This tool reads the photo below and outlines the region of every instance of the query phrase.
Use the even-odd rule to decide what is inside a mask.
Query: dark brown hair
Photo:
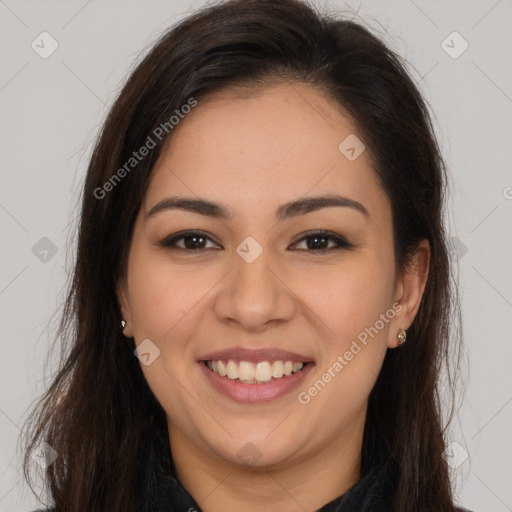
[[[455,399],[455,383],[448,361],[457,360],[460,334],[451,324],[460,325],[460,310],[457,291],[452,278],[444,222],[446,172],[426,103],[408,74],[403,61],[366,27],[351,20],[324,13],[299,0],[231,0],[202,8],[165,33],[131,74],[109,112],[91,158],[84,185],[79,227],[76,263],[57,337],[61,342],[62,361],[51,384],[28,419],[29,432],[24,463],[25,475],[30,484],[30,452],[43,440],[57,450],[58,458],[45,472],[46,486],[58,512],[101,511],[134,511],[134,478],[141,441],[156,423],[165,424],[165,413],[149,388],[133,350],[135,345],[124,338],[119,327],[121,320],[115,287],[123,273],[135,220],[153,168],[165,142],[172,138],[172,131],[160,140],[153,136],[156,147],[118,182],[111,179],[139,147],[193,97],[199,104],[209,93],[238,86],[253,89],[281,81],[308,83],[328,93],[334,105],[350,115],[369,150],[376,175],[392,204],[395,255],[398,269],[406,269],[420,240],[428,239],[431,250],[429,276],[421,305],[402,348],[387,351],[380,375],[370,395],[362,448],[362,474],[382,460],[394,460],[400,470],[394,512],[454,511],[447,464],[441,455],[445,448],[444,433],[453,416],[453,403],[445,425],[438,377],[446,368],[449,386],[441,397]]]

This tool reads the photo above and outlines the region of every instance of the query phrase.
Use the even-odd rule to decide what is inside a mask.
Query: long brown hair
[[[24,471],[30,484],[31,451],[43,440],[55,449],[59,456],[45,471],[46,488],[58,512],[101,511],[134,511],[134,481],[137,457],[144,437],[158,424],[165,425],[165,413],[150,390],[133,351],[135,345],[124,338],[120,328],[121,319],[115,287],[123,273],[134,224],[151,172],[164,144],[173,136],[168,120],[192,98],[199,103],[210,93],[235,86],[262,87],[277,81],[304,82],[322,89],[352,118],[367,143],[375,172],[392,204],[395,255],[398,269],[405,270],[420,239],[428,239],[431,250],[429,276],[418,314],[408,332],[406,344],[398,350],[388,350],[380,375],[370,395],[362,449],[362,474],[378,462],[392,459],[400,470],[394,512],[454,511],[448,468],[442,455],[445,448],[444,433],[452,418],[455,383],[450,361],[458,361],[460,306],[452,275],[444,222],[446,172],[426,102],[408,74],[405,63],[363,24],[319,12],[312,6],[300,0],[231,0],[202,8],[165,33],[133,71],[110,110],[92,154],[83,190],[76,261],[57,337],[64,356],[50,386],[26,421],[27,437]],[[151,135],[156,146],[128,172],[118,172]],[[439,388],[440,376],[446,369],[449,386],[441,396]],[[443,400],[452,398],[452,406],[445,421]],[[155,137],[155,131],[167,122],[165,136]]]

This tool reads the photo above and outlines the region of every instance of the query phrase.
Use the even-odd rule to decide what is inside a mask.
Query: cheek
[[[293,288],[297,295],[308,307],[323,324],[322,330],[328,339],[341,348],[347,343],[356,338],[358,334],[373,325],[389,307],[389,298],[392,292],[393,277],[391,269],[386,267],[383,262],[353,258],[353,262],[344,266],[329,267],[317,272],[310,272],[307,278],[302,277],[294,283]]]
[[[323,422],[335,424],[343,423],[357,417],[366,403],[369,395],[379,373],[387,350],[388,323],[382,323],[380,315],[386,312],[388,292],[387,280],[377,279],[375,273],[367,272],[351,272],[345,274],[339,273],[325,281],[326,288],[316,287],[308,296],[308,306],[321,317],[323,324],[324,341],[316,377],[311,387],[303,390],[302,400],[309,400],[312,406],[321,410]],[[375,331],[376,321],[381,328]]]
[[[150,387],[159,401],[168,412],[176,410],[177,415],[187,400],[183,401],[180,394],[184,384],[191,379],[189,363],[193,356],[189,341],[199,321],[198,317],[201,309],[200,300],[210,286],[206,289],[207,283],[196,273],[182,272],[161,257],[143,251],[133,254],[129,271],[131,301],[134,335],[137,345],[146,339],[150,339],[160,350],[158,357],[148,366],[141,364],[141,368]]]
[[[395,315],[389,314],[389,299],[392,289],[393,277],[392,270],[383,263],[373,259],[366,264],[355,266],[348,272],[332,274],[327,294],[317,293],[313,300],[318,302],[318,311],[324,311],[324,321],[336,333],[328,338],[332,341],[326,345],[327,359],[321,362],[321,380],[331,382],[329,389],[324,398],[327,402],[332,403],[333,411],[337,410],[336,405],[341,402],[345,404],[345,414],[355,413],[365,402],[379,373],[386,353],[389,322]]]
[[[162,256],[141,251],[134,254],[129,271],[131,303],[135,334],[135,338],[144,337],[153,337],[157,340],[162,340],[168,336],[170,331],[188,315],[193,315],[194,306],[205,292],[204,288],[208,284],[197,274],[172,265]]]

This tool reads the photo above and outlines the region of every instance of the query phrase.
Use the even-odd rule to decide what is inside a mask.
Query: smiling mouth
[[[228,360],[210,360],[202,361],[203,364],[213,372],[227,379],[244,384],[265,384],[283,379],[293,374],[301,372],[308,365],[312,362],[300,362],[277,360],[271,362],[267,360],[255,363],[248,361],[235,361],[230,359]]]

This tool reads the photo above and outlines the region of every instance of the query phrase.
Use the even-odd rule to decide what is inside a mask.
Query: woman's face
[[[141,354],[141,366],[150,387],[167,414],[171,445],[187,447],[206,459],[257,466],[285,465],[335,450],[360,450],[368,396],[378,375],[387,349],[397,347],[397,332],[411,324],[423,289],[419,281],[396,274],[390,201],[378,183],[355,126],[322,93],[304,84],[274,86],[250,98],[237,97],[231,90],[203,99],[174,130],[172,140],[158,161],[134,227],[126,278],[120,285],[120,302],[126,323],[125,335],[134,337]],[[216,205],[180,208],[170,203],[178,197]],[[327,196],[340,196],[338,205],[304,201]],[[306,363],[300,372],[278,377],[282,372],[301,368],[285,362]]]

